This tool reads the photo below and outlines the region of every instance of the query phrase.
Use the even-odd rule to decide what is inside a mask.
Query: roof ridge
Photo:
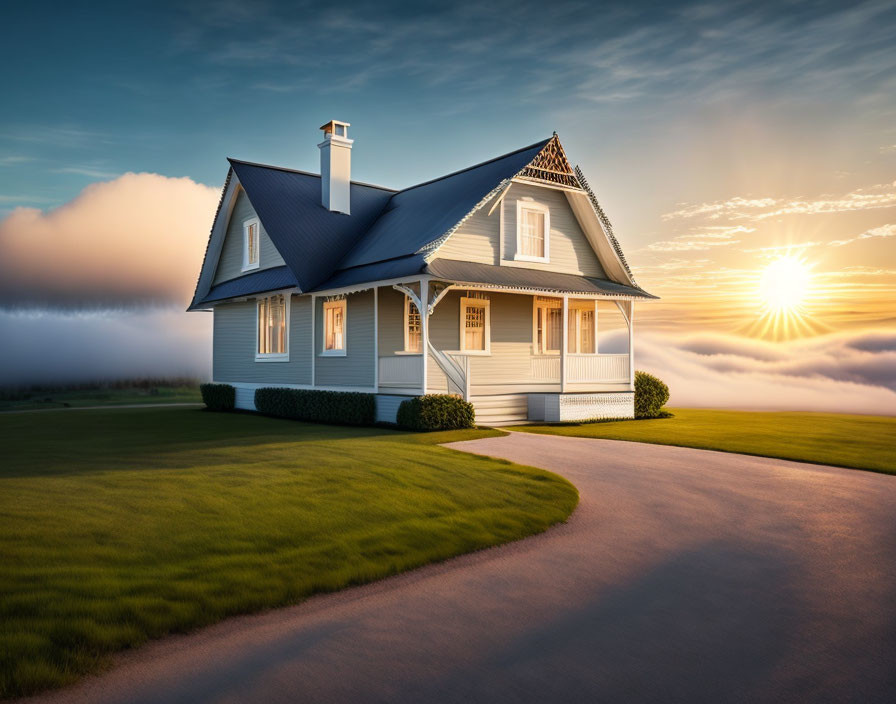
[[[437,182],[486,165],[494,162],[534,148],[537,146],[547,144],[553,137],[544,140],[540,140],[534,143],[478,163],[458,170],[400,190],[398,193],[404,193],[411,190]]]
[[[309,176],[318,178],[322,175],[307,171],[257,162],[253,162],[230,157],[226,157],[229,163],[237,163],[257,167],[270,169]],[[394,193],[401,192],[396,189],[374,184],[352,180],[351,179],[350,184],[374,188]]]

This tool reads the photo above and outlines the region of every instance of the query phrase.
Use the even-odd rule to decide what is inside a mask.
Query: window
[[[549,258],[550,213],[548,207],[530,200],[517,200],[517,248],[515,259],[525,261],[548,262]]]
[[[460,334],[461,352],[488,354],[490,350],[490,314],[489,299],[461,297],[460,301],[461,305],[460,316]]]
[[[562,342],[561,338],[562,326],[562,301],[556,298],[536,297],[535,302],[535,354],[559,354]]]
[[[344,355],[346,351],[346,299],[331,301],[325,301],[323,305],[324,335],[324,345],[322,354],[329,355]]]
[[[259,299],[257,303],[257,336],[256,361],[288,361],[288,297],[282,294]]]
[[[534,355],[559,354],[562,344],[562,300],[556,298],[536,297],[534,303]],[[567,351],[571,354],[592,354],[597,351],[596,338],[596,328],[597,322],[595,301],[571,300],[568,303],[567,318]]]
[[[568,354],[592,354],[596,352],[596,310],[594,301],[569,301],[568,318]]]
[[[409,297],[405,295],[404,308],[404,352],[422,353],[422,329],[420,312],[417,307]]]
[[[259,264],[259,255],[260,223],[257,217],[244,222],[243,227],[244,238],[243,255],[243,263],[242,270],[245,271],[258,268]]]

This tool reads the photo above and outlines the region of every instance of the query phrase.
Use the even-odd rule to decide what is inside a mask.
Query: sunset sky
[[[678,404],[896,412],[896,5],[891,2],[831,3],[679,3],[502,2],[427,5],[395,3],[257,3],[220,1],[165,3],[24,4],[4,11],[4,41],[0,48],[5,108],[0,117],[0,384],[114,374],[206,374],[210,356],[210,315],[182,313],[192,292],[230,156],[318,172],[317,127],[332,117],[352,122],[354,179],[395,187],[407,186],[537,141],[557,131],[571,160],[581,166],[611,220],[640,284],[663,300],[637,307],[637,364],[666,376]],[[799,263],[807,279],[796,328],[784,335],[763,325],[762,272],[783,255]]]

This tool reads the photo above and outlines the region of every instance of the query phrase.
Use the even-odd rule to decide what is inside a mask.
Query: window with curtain
[[[335,354],[344,354],[346,347],[346,299],[324,302],[323,310],[324,314],[324,353]]]
[[[562,322],[562,303],[559,299],[536,297],[535,320],[536,335],[535,348],[535,354],[559,354],[562,342],[561,338]]]
[[[490,328],[489,301],[485,299],[471,298],[461,298],[461,350],[469,352],[488,352],[490,348]]]
[[[534,201],[520,200],[517,204],[517,246],[516,259],[527,261],[547,261],[549,257],[550,212],[547,207]]]
[[[405,351],[419,353],[422,351],[422,329],[420,313],[416,306],[410,298],[406,296],[404,309],[405,315]]]
[[[568,354],[593,354],[596,350],[596,324],[595,303],[591,301],[570,301],[568,312]]]
[[[257,339],[257,356],[285,356],[287,352],[287,319],[288,315],[286,298],[283,293],[258,300],[257,305],[257,320],[258,324]]]

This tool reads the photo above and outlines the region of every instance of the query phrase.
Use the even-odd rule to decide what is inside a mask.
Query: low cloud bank
[[[671,392],[670,405],[767,410],[799,410],[896,415],[896,329],[877,331],[852,331],[785,343],[771,343],[727,335],[711,333],[679,337],[645,331],[635,336],[636,367],[660,376],[669,384]],[[622,331],[609,335],[603,352],[624,351]]]
[[[155,377],[194,377],[204,379],[210,378],[212,314],[206,313],[189,313],[168,309],[69,314],[56,312],[0,312],[0,386],[15,386],[36,383],[59,383]]]
[[[66,309],[134,307],[169,303],[185,306],[189,301],[197,277],[220,191],[185,178],[172,178],[150,173],[127,173],[111,181],[92,184],[66,205],[46,212],[33,208],[18,208],[0,222],[0,308],[40,307]]]

